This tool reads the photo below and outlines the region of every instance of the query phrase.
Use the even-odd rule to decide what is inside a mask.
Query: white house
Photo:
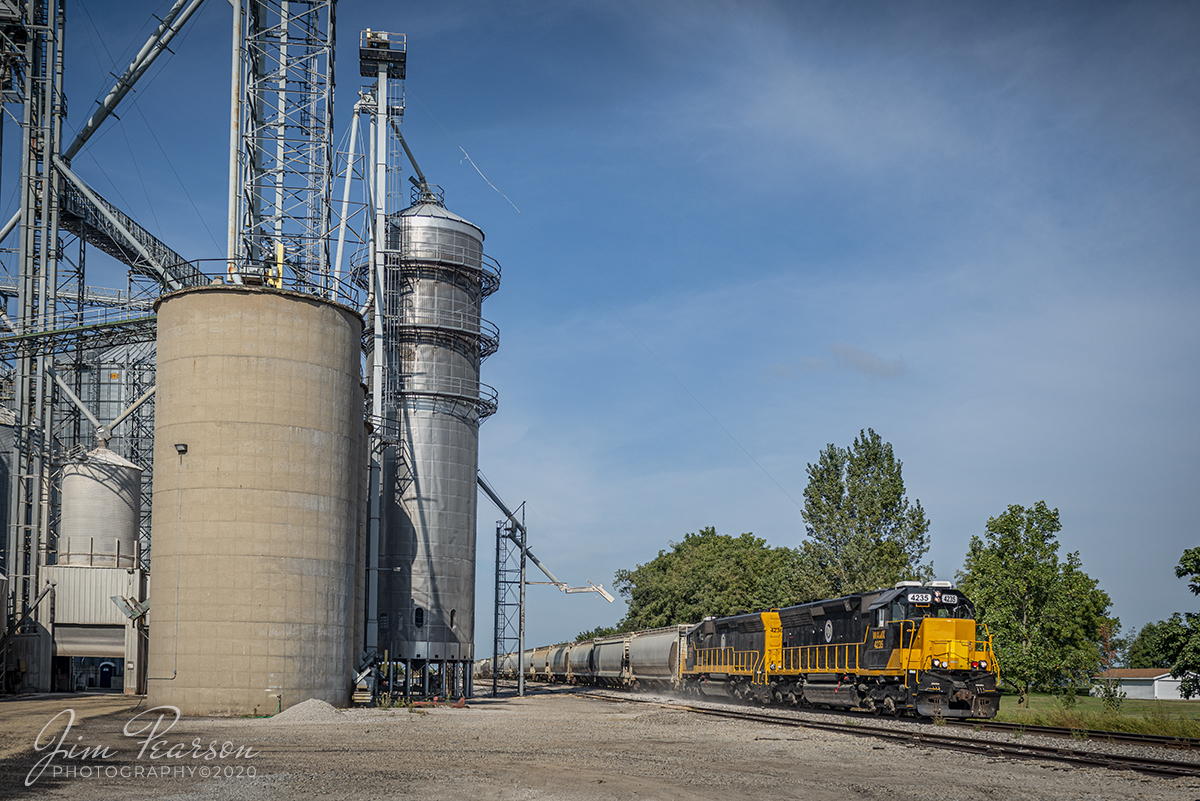
[[[1152,700],[1181,700],[1180,688],[1181,679],[1172,678],[1168,668],[1149,668],[1147,669],[1115,669],[1105,672],[1094,678],[1091,695],[1100,696],[1099,682],[1108,679],[1117,679],[1120,683],[1120,689],[1125,692],[1126,698]]]

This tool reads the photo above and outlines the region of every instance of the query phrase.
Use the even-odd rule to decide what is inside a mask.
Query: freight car
[[[686,635],[694,627],[687,625],[677,625],[528,650],[521,663],[527,680],[636,689],[676,689],[679,685],[681,658],[686,651]],[[480,678],[492,678],[493,671],[501,678],[517,678],[516,661],[514,654],[502,654],[495,658],[475,662],[475,675]]]
[[[998,710],[997,668],[988,629],[975,621],[973,604],[948,582],[899,582],[895,587],[757,613],[706,619],[693,626],[674,626],[525,651],[520,668],[529,680],[618,687],[672,689],[688,693],[725,696],[762,703],[863,709],[890,714],[908,713],[928,717],[994,717]],[[515,678],[518,670],[515,654],[476,662],[476,675],[489,679],[494,669],[500,677]]]

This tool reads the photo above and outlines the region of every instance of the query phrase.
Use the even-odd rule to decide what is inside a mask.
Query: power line
[[[159,148],[172,172],[175,176],[183,192],[188,199],[196,213],[198,218],[221,255],[224,255],[222,245],[216,239],[182,180],[162,145],[139,106],[135,105],[136,109],[146,125],[147,129]]]

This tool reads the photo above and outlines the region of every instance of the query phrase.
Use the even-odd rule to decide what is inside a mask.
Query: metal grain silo
[[[347,706],[359,643],[355,642],[357,581],[363,573],[358,541],[365,456],[360,351],[362,322],[356,311],[311,295],[260,287],[217,285],[172,292],[158,301],[157,381],[154,451],[153,542],[150,608],[149,703],[177,705],[185,714],[264,714],[312,698]]]
[[[61,519],[59,529],[59,564],[133,568],[137,561],[137,545],[141,512],[141,495],[142,469],[105,447],[99,447],[85,455],[82,459],[67,463],[62,470],[61,497]]]
[[[498,348],[498,331],[480,318],[482,300],[499,286],[499,266],[482,254],[483,231],[428,197],[390,218],[384,310],[388,347],[384,407],[398,434],[398,444],[388,449],[383,458],[383,532],[380,551],[380,651],[403,663],[409,678],[425,693],[464,692],[473,659],[478,430],[480,420],[495,411],[495,391],[479,382],[480,362]]]

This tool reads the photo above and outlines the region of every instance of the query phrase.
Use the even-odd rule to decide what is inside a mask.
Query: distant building
[[[1094,678],[1091,695],[1100,696],[1099,681],[1114,679],[1120,682],[1120,689],[1126,693],[1126,698],[1149,700],[1184,700],[1180,692],[1181,679],[1173,678],[1168,668],[1146,668],[1142,669],[1113,669],[1102,673]]]

